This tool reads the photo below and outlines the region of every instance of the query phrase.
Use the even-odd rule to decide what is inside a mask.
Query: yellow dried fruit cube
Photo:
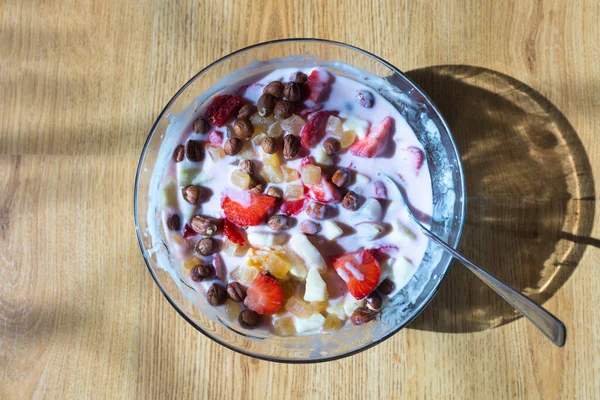
[[[287,185],[285,191],[284,195],[284,199],[298,199],[304,196],[304,187],[300,185]]]
[[[254,280],[259,273],[259,269],[251,267],[245,265],[241,265],[231,271],[230,275],[232,279],[239,282],[244,285],[249,286]]]
[[[314,184],[318,184],[321,180],[321,168],[317,166],[311,165],[307,165],[301,168],[301,180],[306,184],[310,185]]]
[[[260,116],[257,112],[250,117],[250,122],[252,123],[255,132],[266,132],[269,126],[273,124],[275,121],[274,117],[272,115],[265,117]]]
[[[282,121],[281,120],[281,125],[282,129],[289,133],[294,135],[298,135],[304,125],[305,125],[306,121],[302,118],[295,114],[290,117]]]
[[[291,296],[286,302],[284,307],[288,311],[294,315],[300,318],[306,318],[313,314],[314,314],[314,310],[309,306],[309,304],[302,299],[295,296]]]
[[[294,168],[290,168],[285,165],[281,167],[284,177],[285,182],[292,182],[297,180],[300,179],[300,175],[298,171]]]
[[[340,144],[342,148],[347,148],[351,146],[354,142],[356,138],[356,136],[355,132],[350,130],[351,131],[345,131],[341,134],[340,139]]]
[[[314,301],[308,303],[309,307],[315,312],[319,312],[318,313],[325,311],[328,305],[328,301]]]
[[[279,137],[282,135],[283,131],[281,127],[279,122],[274,123],[268,127],[267,132],[267,136],[272,137]]]
[[[249,188],[251,182],[251,178],[249,174],[242,170],[238,169],[233,171],[231,175],[231,183],[243,190]]]
[[[242,160],[249,159],[256,159],[257,155],[251,143],[251,141],[244,141],[243,143],[242,150],[237,154],[238,158]]]
[[[278,153],[277,152],[272,154],[264,153],[263,152],[262,160],[265,166],[269,166],[280,169],[281,164],[281,160]]]
[[[267,165],[265,165],[261,172],[261,175],[264,180],[268,183],[273,183],[277,184],[279,183],[283,183],[284,179],[283,174],[280,168],[278,167],[274,167]]]
[[[274,328],[277,335],[282,336],[286,336],[295,335],[296,331],[292,317],[284,317],[276,320],[273,323]]]
[[[253,267],[268,271],[275,277],[279,279],[283,279],[286,278],[291,266],[288,260],[282,252],[272,251],[260,252],[256,250],[255,255],[249,254],[247,263],[249,267]]]
[[[281,282],[280,284],[283,292],[284,300],[286,300],[294,296],[302,298],[304,290],[304,283],[296,280],[290,279]]]
[[[328,314],[325,320],[325,322],[323,326],[323,330],[326,331],[330,332],[337,331],[343,326],[344,322],[336,316],[332,314]]]
[[[185,271],[189,273],[190,270],[196,266],[201,264],[202,263],[200,259],[195,256],[193,256],[188,258],[183,261],[182,266]]]
[[[205,148],[213,162],[217,162],[225,157],[225,153],[223,149],[221,147],[213,145],[206,145]]]
[[[247,245],[236,245],[234,253],[234,256],[239,257],[245,256],[247,253],[249,249],[249,246]]]
[[[330,134],[339,138],[342,133],[342,124],[341,120],[337,117],[333,116],[330,116],[327,121],[326,128],[326,133]]]
[[[226,313],[230,320],[237,320],[238,317],[241,311],[241,308],[239,304],[230,299],[226,299],[225,309]]]

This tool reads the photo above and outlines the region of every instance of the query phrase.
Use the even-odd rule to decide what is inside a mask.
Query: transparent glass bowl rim
[[[385,60],[363,49],[341,42],[316,38],[290,38],[263,42],[242,48],[226,55],[211,63],[190,78],[175,94],[164,107],[153,124],[142,149],[136,173],[134,189],[134,221],[138,243],[148,270],[163,295],[180,316],[201,333],[217,343],[229,349],[244,355],[268,361],[295,364],[317,363],[331,361],[351,356],[371,348],[393,336],[413,321],[429,304],[438,291],[440,286],[447,276],[450,265],[445,269],[443,274],[418,311],[409,319],[377,340],[345,353],[323,359],[299,359],[295,360],[264,356],[233,346],[217,337],[213,336],[195,323],[177,305],[171,298],[160,282],[154,272],[147,252],[144,245],[139,225],[138,210],[137,205],[138,201],[139,185],[143,164],[148,146],[155,133],[157,126],[171,106],[190,85],[207,71],[224,61],[236,55],[255,48],[281,43],[300,42],[312,42],[340,46],[363,54],[382,64],[413,85],[426,102],[428,107],[438,116],[439,120],[447,134],[457,158],[457,166],[463,193],[461,214],[455,243],[450,243],[455,249],[459,246],[464,228],[466,205],[467,200],[466,193],[465,177],[460,154],[450,128],[435,104],[421,88],[403,72]]]

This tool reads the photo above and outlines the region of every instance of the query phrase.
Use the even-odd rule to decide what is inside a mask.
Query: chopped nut
[[[176,214],[172,214],[167,220],[167,226],[169,230],[178,230],[181,228],[181,224],[180,217]]]
[[[308,235],[312,235],[317,233],[320,229],[320,225],[317,223],[313,221],[309,220],[305,220],[301,222],[300,227],[301,232]]]
[[[185,156],[185,147],[182,145],[178,145],[175,149],[173,153],[173,158],[175,162],[182,162]]]
[[[370,108],[373,106],[374,102],[374,97],[372,93],[368,91],[364,90],[363,90],[358,93],[358,95],[359,99],[362,106],[366,108]]]
[[[323,147],[327,155],[331,156],[336,154],[341,150],[341,146],[339,141],[333,138],[327,138],[323,143]]]
[[[381,311],[380,310],[382,305],[382,301],[381,296],[376,292],[374,292],[369,295],[366,300],[366,307],[375,312]]]
[[[235,123],[233,127],[234,131],[235,131],[236,135],[242,139],[247,139],[251,137],[254,131],[254,129],[252,123],[247,119],[238,119]]]
[[[326,218],[327,212],[327,207],[323,204],[315,202],[312,202],[307,205],[306,211],[307,215],[312,218],[318,220],[323,220]]]
[[[353,313],[350,318],[351,322],[356,326],[365,324],[376,318],[376,314],[374,313],[366,307],[358,307]]]
[[[244,160],[239,164],[239,168],[251,175],[253,170],[253,164],[252,160]]]
[[[251,192],[259,194],[263,192],[265,188],[265,186],[263,183],[259,183],[250,189]]]
[[[277,148],[276,141],[274,138],[270,137],[265,137],[261,143],[261,147],[265,153],[270,154],[272,154],[276,152]]]
[[[353,211],[357,209],[358,207],[359,200],[358,196],[355,192],[351,191],[348,191],[342,201],[342,206],[347,209]]]
[[[270,217],[267,224],[269,228],[273,229],[278,231],[287,229],[289,226],[289,219],[286,215],[280,214]]]
[[[283,196],[282,190],[276,187],[275,187],[272,186],[267,189],[266,195],[277,198],[277,199],[281,199]]]
[[[212,218],[199,215],[195,215],[192,219],[190,223],[192,229],[195,232],[205,236],[211,236],[217,233],[218,228],[215,220]]]
[[[294,105],[291,102],[283,100],[278,100],[275,105],[274,112],[275,115],[281,119],[285,119],[290,117],[293,113],[294,109]]]
[[[386,279],[380,283],[376,290],[382,294],[387,295],[391,294],[394,290],[395,286],[393,282],[389,279]]]
[[[204,158],[204,151],[202,143],[199,141],[193,140],[189,140],[186,144],[185,149],[186,156],[189,161],[196,162],[201,162]]]
[[[257,103],[258,114],[263,117],[265,117],[271,114],[274,108],[275,104],[276,98],[269,94],[264,93],[259,99]]]
[[[246,291],[245,289],[240,283],[236,282],[232,282],[227,285],[227,293],[229,297],[230,298],[234,301],[237,302],[241,302],[245,299],[246,295]]]
[[[298,71],[295,76],[294,81],[299,84],[303,84],[307,82],[308,77],[305,73]]]
[[[193,125],[193,129],[195,133],[202,134],[207,133],[210,129],[210,123],[205,119],[201,117],[200,117],[195,120]]]
[[[291,102],[299,102],[301,99],[301,92],[299,84],[295,82],[289,82],[285,84],[283,94],[286,99]]]
[[[224,146],[224,150],[226,154],[231,155],[235,155],[240,152],[243,146],[243,145],[242,141],[238,138],[229,138],[226,142]]]
[[[331,179],[333,184],[340,188],[344,187],[348,182],[349,180],[349,174],[347,170],[343,169],[338,169],[334,174]]]
[[[191,204],[197,204],[199,199],[200,190],[198,186],[192,185],[187,185],[189,186],[185,186],[182,190],[182,195],[184,199],[184,200]]]
[[[218,284],[213,284],[209,289],[207,293],[207,299],[209,303],[214,306],[218,306],[224,304],[227,299],[227,294],[226,289],[222,286]]]
[[[212,267],[209,265],[198,265],[191,269],[190,274],[190,278],[195,282],[199,282],[208,278],[212,275]]]
[[[297,154],[300,148],[300,140],[295,135],[289,134],[284,137],[283,144],[283,155],[285,159],[290,159],[294,158]]]
[[[240,110],[237,115],[237,119],[247,119],[251,116],[257,111],[256,107],[250,104],[245,104]]]
[[[280,81],[273,81],[263,88],[263,93],[268,94],[269,94],[275,97],[280,98],[283,96],[284,86]]]
[[[211,238],[203,238],[197,243],[196,247],[196,251],[200,254],[204,256],[207,256],[213,254],[218,251],[218,246],[217,241]]]
[[[243,310],[239,315],[238,320],[239,322],[242,327],[247,329],[252,328],[259,324],[260,320],[260,318],[259,314],[252,310]]]

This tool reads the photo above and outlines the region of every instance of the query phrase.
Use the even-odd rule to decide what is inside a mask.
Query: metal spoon
[[[414,216],[405,193],[404,188],[395,181],[388,175],[382,174],[398,189],[404,201],[404,206],[410,218],[419,229],[428,237],[451,254],[487,285],[529,320],[556,345],[561,347],[565,344],[566,334],[566,329],[563,323],[542,307],[538,305],[515,289],[509,286],[473,263],[460,254],[427,228]]]

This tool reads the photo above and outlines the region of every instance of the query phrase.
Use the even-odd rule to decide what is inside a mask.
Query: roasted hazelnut
[[[237,138],[230,138],[225,142],[224,149],[225,153],[229,155],[235,155],[240,152],[243,146],[241,139]]]
[[[187,185],[189,186],[185,186],[182,190],[182,195],[185,201],[189,203],[194,205],[198,203],[200,192],[200,190],[198,186],[192,185]]]
[[[374,313],[366,307],[358,307],[353,313],[350,318],[351,322],[356,326],[365,324],[376,318],[376,314]]]
[[[306,214],[310,217],[317,220],[323,220],[326,218],[327,212],[327,207],[323,204],[315,202],[310,202],[312,203],[309,203],[306,209]]]
[[[331,138],[327,138],[323,143],[323,147],[327,155],[331,156],[336,154],[341,150],[341,146],[340,143],[337,139]]]
[[[283,196],[282,190],[276,187],[271,186],[271,187],[268,188],[266,192],[266,195],[277,198],[277,199],[281,199]]]
[[[280,81],[273,81],[263,88],[263,93],[271,95],[277,98],[281,98],[283,96],[284,86]]]
[[[289,82],[285,84],[283,94],[286,99],[291,102],[297,102],[301,101],[301,90],[299,84],[295,82]]]
[[[237,119],[247,119],[251,117],[257,110],[255,106],[250,104],[244,104],[238,112]]]
[[[200,234],[204,236],[211,236],[216,234],[218,229],[216,222],[213,218],[197,215],[192,218],[190,224],[193,231]]]
[[[297,155],[300,148],[300,140],[295,136],[291,134],[287,134],[283,140],[283,155],[285,159],[292,159]]]
[[[241,161],[239,165],[239,168],[251,175],[252,175],[253,169],[253,164],[252,160],[247,159],[242,161]]]
[[[265,188],[265,185],[262,183],[258,183],[250,189],[251,192],[259,194],[263,192]]]
[[[242,139],[247,139],[251,137],[254,131],[254,129],[252,123],[247,119],[238,119],[234,124],[233,128],[236,135]]]
[[[170,230],[174,230],[172,231],[178,230],[181,228],[181,224],[180,217],[176,214],[172,214],[167,220],[167,228]]]
[[[340,188],[344,187],[348,182],[349,180],[349,174],[347,170],[343,169],[338,169],[334,174],[331,179],[333,184]]]
[[[210,305],[216,306],[224,304],[227,298],[227,293],[225,288],[219,284],[213,284],[209,289],[207,293],[207,299]]]
[[[278,100],[275,105],[274,112],[275,116],[279,117],[280,119],[284,119],[288,118],[292,115],[294,110],[294,106],[291,102],[284,100]]]
[[[185,151],[187,159],[192,162],[201,162],[204,158],[204,149],[202,144],[200,141],[192,140],[188,140],[185,147]]]
[[[178,145],[175,149],[173,153],[173,160],[176,162],[182,162],[185,156],[185,147],[182,145]]]
[[[204,256],[212,255],[218,251],[218,244],[215,239],[209,238],[203,238],[197,243],[196,247],[196,251],[200,254]]]
[[[289,225],[289,219],[286,215],[282,214],[278,214],[271,217],[269,219],[267,223],[268,227],[274,230],[280,231],[283,230],[288,229]]]
[[[257,109],[259,115],[264,117],[270,115],[273,111],[275,104],[276,98],[269,94],[264,93],[259,99],[257,103]]]
[[[351,191],[348,191],[344,197],[342,201],[342,206],[347,209],[353,211],[357,209],[358,207],[359,200],[358,196],[355,192]]]
[[[303,84],[307,82],[308,77],[305,73],[298,71],[295,76],[294,81],[299,84]]]
[[[300,228],[301,232],[308,235],[312,235],[317,233],[320,229],[320,224],[316,222],[309,220],[305,220],[300,223]]]
[[[368,296],[366,300],[366,307],[375,312],[381,311],[380,310],[382,305],[382,301],[381,297],[377,292],[373,292]]]
[[[212,275],[212,267],[209,265],[196,265],[190,272],[190,278],[195,282],[199,282],[204,280],[208,278]]]
[[[242,327],[247,329],[252,328],[258,325],[260,321],[260,315],[254,311],[252,310],[244,310],[239,314],[238,321]]]
[[[202,134],[207,133],[210,129],[210,123],[205,119],[201,117],[199,117],[194,121],[193,128],[194,132],[198,134]]]
[[[241,302],[245,299],[246,295],[246,290],[240,283],[236,282],[232,282],[227,285],[226,291],[227,290],[228,295],[233,301],[237,302]]]
[[[384,279],[379,285],[376,290],[382,294],[387,295],[391,294],[394,291],[395,287],[394,283],[389,279]]]
[[[265,153],[270,154],[274,154],[277,150],[277,144],[275,138],[269,137],[267,137],[263,139],[261,143],[261,147]]]

